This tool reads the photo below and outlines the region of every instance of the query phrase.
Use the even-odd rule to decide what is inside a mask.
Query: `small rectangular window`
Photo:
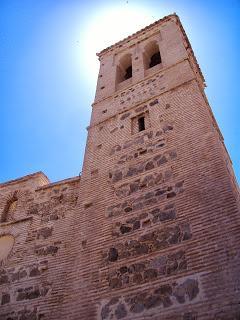
[[[132,134],[135,134],[143,131],[148,129],[150,126],[149,112],[147,111],[143,113],[136,116],[132,118],[131,119],[131,128]]]
[[[139,132],[145,130],[145,117],[144,116],[140,116],[142,117],[138,118],[138,130]]]

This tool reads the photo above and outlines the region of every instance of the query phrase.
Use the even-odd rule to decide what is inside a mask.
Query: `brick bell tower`
[[[179,19],[174,13],[156,22],[99,53],[100,69],[86,147],[82,176],[51,183],[41,171],[0,185],[0,320],[218,320],[240,320],[240,233],[239,194],[229,158],[223,140],[204,93],[204,79]]]
[[[77,254],[68,285],[71,293],[65,303],[71,304],[71,319],[172,319],[176,320],[211,319],[239,319],[240,312],[239,251],[239,230],[238,191],[231,165],[223,140],[204,93],[204,79],[179,18],[174,14],[158,21],[99,53],[100,69],[90,125],[80,186],[81,206],[75,220],[74,244],[82,252]],[[79,248],[81,242],[84,248]]]

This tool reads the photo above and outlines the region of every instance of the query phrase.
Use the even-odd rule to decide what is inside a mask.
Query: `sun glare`
[[[83,39],[84,47],[83,58],[85,62],[84,64],[88,69],[88,76],[92,79],[97,77],[98,69],[99,65],[97,60],[96,53],[128,36],[158,19],[147,8],[136,6],[130,6],[127,2],[120,6],[116,6],[103,9],[93,16],[89,18],[89,22],[85,31],[85,39]]]

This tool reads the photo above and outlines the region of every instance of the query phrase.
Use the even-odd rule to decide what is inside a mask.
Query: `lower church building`
[[[95,99],[93,105],[81,177],[74,177],[52,184],[42,171],[0,184],[0,320],[144,320],[240,320],[240,227],[239,192],[228,153],[204,92],[205,81],[185,32],[177,15],[171,14],[98,53],[100,66]]]

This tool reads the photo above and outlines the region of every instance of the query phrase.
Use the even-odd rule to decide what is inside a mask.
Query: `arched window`
[[[118,64],[117,67],[117,71],[116,80],[117,84],[129,79],[132,78],[132,59],[131,54],[126,54],[120,59]]]
[[[144,52],[144,61],[145,69],[148,69],[153,67],[159,64],[161,64],[162,61],[160,52],[158,44],[156,41],[152,41],[146,45]]]
[[[1,217],[0,221],[1,223],[6,222],[9,220],[12,220],[13,216],[13,214],[17,206],[17,202],[18,200],[17,196],[17,192],[16,190],[13,194],[13,195],[10,200],[8,200],[5,206],[2,214]]]

